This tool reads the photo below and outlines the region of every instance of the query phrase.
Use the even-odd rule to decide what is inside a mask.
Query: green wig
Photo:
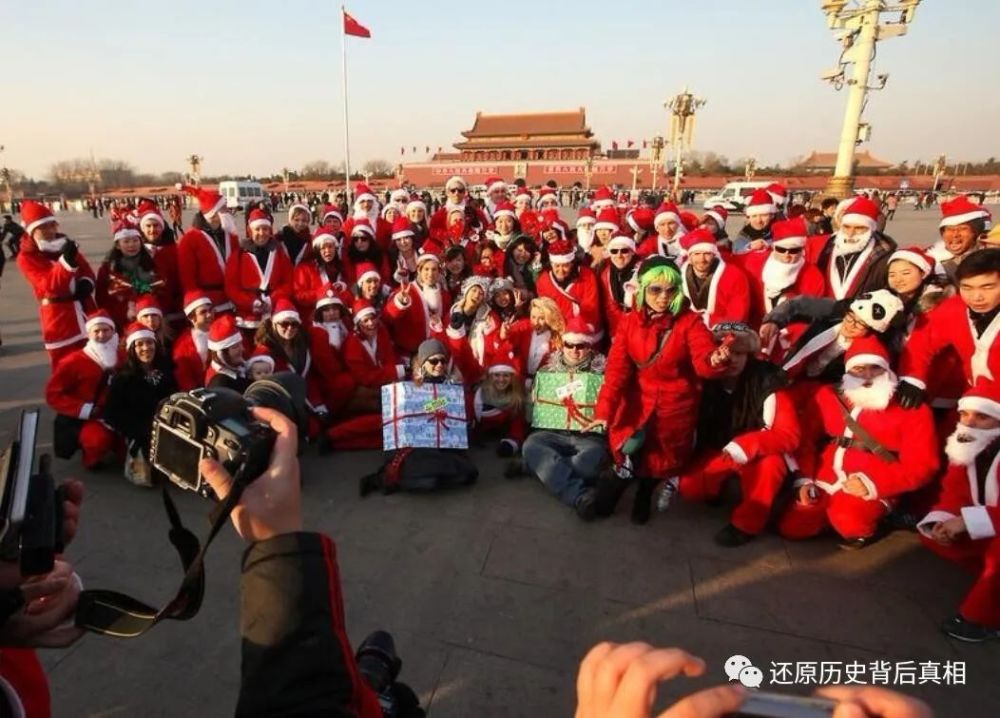
[[[683,292],[677,291],[682,281],[680,271],[673,263],[661,263],[640,272],[638,279],[639,283],[639,290],[636,295],[636,304],[638,308],[642,308],[647,287],[653,282],[662,281],[675,290],[667,309],[672,315],[677,316],[684,306],[685,298]]]

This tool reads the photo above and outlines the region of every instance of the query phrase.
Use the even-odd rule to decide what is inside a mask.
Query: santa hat
[[[563,343],[582,344],[593,344],[596,339],[594,326],[588,323],[579,316],[575,316],[569,319],[561,336]]]
[[[408,218],[404,216],[395,218],[392,229],[392,238],[397,239],[407,237],[414,237],[414,232]]]
[[[923,277],[929,276],[934,270],[936,262],[923,248],[914,246],[908,248],[898,249],[889,257],[889,264],[897,260],[902,260],[914,265],[920,270]]]
[[[208,347],[211,351],[219,352],[236,345],[242,342],[242,338],[237,326],[235,319],[231,314],[223,314],[214,320],[209,331],[209,336]]]
[[[978,219],[989,219],[989,214],[982,206],[974,204],[966,195],[960,195],[956,198],[941,203],[942,218],[939,224],[939,228],[954,226],[974,221]]]
[[[416,259],[416,267],[418,270],[423,263],[428,262],[432,262],[436,264],[440,264],[440,258],[436,253],[425,251],[418,252]]]
[[[632,252],[636,252],[636,245],[632,236],[625,234],[617,234],[610,239],[607,244],[607,249],[627,249]]]
[[[409,201],[409,192],[403,188],[398,188],[390,193],[390,202],[396,204],[404,204]]]
[[[857,366],[868,365],[879,366],[887,371],[891,369],[888,352],[884,345],[874,336],[866,336],[854,339],[846,351],[845,356],[845,371],[849,371]]]
[[[765,190],[770,196],[774,204],[780,207],[786,203],[787,199],[787,189],[779,183],[772,183],[766,187]]]
[[[636,232],[646,232],[653,229],[655,214],[650,207],[640,206],[630,212],[626,216],[626,223]]]
[[[446,191],[454,186],[460,186],[466,189],[467,185],[465,180],[460,176],[455,175],[449,178],[445,184]]]
[[[422,209],[426,213],[427,208],[424,202],[418,198],[412,198],[406,205],[406,212],[408,213],[411,209],[418,208]]]
[[[706,211],[705,216],[702,221],[706,218],[710,218],[713,219],[720,229],[724,229],[728,218],[728,212],[724,207],[717,205]]]
[[[142,339],[156,340],[156,336],[154,332],[147,327],[137,322],[134,322],[127,327],[125,335],[125,342],[126,350],[130,349],[134,343]]]
[[[595,225],[597,220],[594,211],[589,207],[584,207],[579,210],[576,222],[576,226],[579,227],[583,224]]]
[[[487,358],[486,365],[487,373],[491,374],[500,373],[506,373],[519,374],[515,353],[512,346],[507,342],[503,342],[494,347]]]
[[[654,226],[658,225],[661,221],[668,219],[675,222],[679,225],[683,224],[678,207],[673,202],[663,202],[657,209],[654,216]]]
[[[293,321],[301,323],[301,318],[297,310],[292,302],[285,298],[278,298],[274,304],[274,309],[271,318],[272,324],[287,321]]]
[[[575,260],[576,256],[575,250],[572,244],[568,241],[560,239],[549,244],[549,258],[550,264],[566,264],[571,263]]]
[[[89,332],[94,327],[104,324],[114,329],[114,322],[108,312],[102,308],[88,315],[85,324],[85,330]]]
[[[373,202],[377,202],[377,198],[370,188],[366,183],[360,182],[355,185],[355,205],[363,201],[369,200]]]
[[[141,238],[141,233],[136,225],[128,217],[115,222],[112,227],[114,242],[131,237]]]
[[[271,217],[263,210],[259,208],[256,208],[251,211],[247,218],[248,220],[247,225],[248,229],[253,229],[264,226],[271,227],[272,223]],[[291,215],[291,210],[289,213],[289,218]]]
[[[807,241],[808,227],[803,217],[773,222],[771,227],[772,245],[788,249],[800,249],[804,247]]]
[[[496,189],[502,189],[506,191],[507,186],[505,181],[501,178],[496,176],[490,176],[485,181],[487,192],[491,192]]]
[[[595,231],[603,229],[617,232],[620,228],[618,211],[612,206],[600,210],[596,218],[596,222],[593,227]]]
[[[958,402],[958,411],[971,411],[1000,420],[1000,384],[980,377],[974,386],[966,390]]]
[[[35,229],[45,224],[58,222],[51,211],[45,205],[33,200],[23,200],[21,203],[20,212],[26,233],[30,236]]]
[[[543,211],[542,218],[545,228],[555,230],[559,235],[561,239],[567,239],[569,230],[568,226],[560,217],[557,209],[553,208],[548,208]]]
[[[318,310],[324,307],[335,305],[345,306],[340,294],[331,283],[327,283],[323,287],[315,303],[315,309]]]
[[[698,252],[709,252],[718,256],[719,252],[714,233],[705,228],[699,228],[684,235],[680,240],[680,246],[688,255]]]
[[[251,364],[258,363],[258,362],[267,364],[273,373],[275,366],[274,358],[269,354],[269,350],[264,345],[257,345],[254,349],[250,356],[245,361],[248,370]]]
[[[374,238],[375,234],[370,222],[367,218],[355,219],[351,229],[351,235],[352,237],[359,234],[363,234],[369,236],[370,238]]]
[[[314,249],[319,250],[326,242],[332,242],[335,246],[339,246],[339,240],[329,229],[322,225],[320,225],[314,232],[312,237],[311,244]]]
[[[763,189],[758,189],[753,192],[744,212],[747,217],[769,214],[774,214],[778,211],[771,196],[767,190]]]
[[[205,295],[199,290],[190,290],[184,294],[183,299],[184,304],[183,309],[185,315],[190,315],[200,306],[205,305],[212,306],[213,302],[209,297]]]
[[[533,201],[533,196],[530,190],[525,186],[519,188],[515,194],[514,201],[522,200],[526,199],[528,203],[530,207]]]
[[[885,332],[897,314],[903,310],[903,304],[899,297],[886,289],[880,289],[872,292],[861,294],[851,303],[849,308],[852,313],[874,331],[880,333]]]
[[[488,295],[491,283],[492,283],[492,278],[488,276],[478,274],[474,274],[464,279],[461,285],[461,293],[463,296],[467,294],[472,287],[479,286],[482,290],[484,295]]]
[[[599,212],[601,208],[615,205],[615,199],[611,189],[606,186],[602,186],[595,191],[590,205],[594,210]]]
[[[681,224],[687,232],[692,231],[698,227],[701,222],[695,213],[688,211],[680,211]]]
[[[159,208],[152,200],[147,199],[143,199],[139,202],[137,210],[138,222],[140,226],[148,220],[156,222],[161,228],[165,226],[165,221]]]
[[[352,309],[353,321],[356,326],[364,319],[370,316],[375,316],[377,313],[371,303],[364,299],[359,298],[355,300]]]
[[[311,223],[312,211],[309,206],[301,202],[297,202],[290,205],[287,212],[288,222],[291,223],[293,215],[297,212],[304,212]]]
[[[163,312],[154,296],[147,294],[139,296],[135,306],[136,312],[136,318],[138,319],[146,315],[154,315],[163,316]]]
[[[721,344],[727,342],[732,350],[740,353],[755,354],[760,351],[761,345],[760,338],[753,328],[744,322],[721,322],[712,328],[713,336],[716,342]]]
[[[186,184],[178,183],[174,187],[195,198],[198,203],[200,212],[207,220],[213,216],[221,209],[226,206],[226,199],[217,190],[191,186]]]
[[[356,282],[359,287],[366,281],[369,279],[378,279],[381,283],[381,276],[374,264],[367,262],[363,262],[357,266],[357,278]]]
[[[879,206],[873,201],[865,196],[859,196],[852,201],[847,205],[843,215],[840,220],[840,224],[857,225],[867,226],[870,230],[874,231],[877,227],[877,222],[879,214]]]
[[[494,218],[502,216],[508,216],[512,218],[516,218],[516,210],[512,203],[507,201],[503,201],[498,204],[494,213]]]
[[[335,206],[331,204],[326,204],[323,211],[322,220],[324,223],[330,216],[334,217],[343,223],[343,217],[339,210]]]
[[[558,199],[555,190],[549,187],[542,187],[538,194],[538,197],[536,202],[536,206],[541,206],[544,201],[550,200],[556,204],[558,204]]]

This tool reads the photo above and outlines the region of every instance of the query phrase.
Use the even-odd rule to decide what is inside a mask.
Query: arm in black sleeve
[[[236,715],[242,718],[256,716],[380,716],[377,697],[359,676],[344,625],[343,605],[335,544],[322,534],[300,532],[280,535],[251,545],[244,554],[241,587],[241,619],[242,653],[241,686]]]
[[[812,321],[829,317],[838,310],[838,301],[832,298],[802,295],[790,299],[780,304],[763,318],[762,323],[773,323],[782,328],[795,321]]]

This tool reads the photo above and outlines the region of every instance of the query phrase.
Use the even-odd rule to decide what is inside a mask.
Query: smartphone
[[[22,412],[17,438],[7,448],[0,459],[0,556],[9,560],[17,558],[20,551],[20,534],[27,510],[28,494],[34,466],[35,450],[39,421],[39,411],[35,409]]]
[[[807,696],[796,696],[777,693],[753,691],[749,693],[743,704],[737,712],[726,714],[726,718],[828,718],[832,716],[837,703],[829,699]]]

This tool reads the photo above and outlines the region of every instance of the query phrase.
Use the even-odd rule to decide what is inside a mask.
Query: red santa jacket
[[[3,687],[8,695],[0,700],[11,704],[13,710],[10,715],[31,718],[48,718],[51,714],[51,701],[47,677],[33,649],[6,647],[0,650],[0,676],[7,685]],[[21,705],[14,705],[15,699]]]
[[[552,331],[546,331],[540,334],[536,333],[528,318],[523,318],[512,323],[507,330],[507,339],[514,348],[515,356],[523,376],[533,377],[541,367],[545,365],[554,350]]]
[[[290,364],[282,352],[271,351],[271,347],[266,347],[275,362],[274,371],[292,371],[305,378],[307,389],[306,402],[309,409],[316,413],[328,412],[333,416],[348,402],[355,387],[355,380],[340,356],[329,343],[327,332],[320,328],[312,326],[304,326],[303,330],[308,333],[308,347],[303,365],[300,372]]]
[[[356,332],[352,332],[344,342],[343,353],[345,361],[358,385],[376,388],[397,381],[403,380],[406,374],[406,367],[400,362],[395,348],[385,327],[380,325],[374,342],[365,340]]]
[[[513,411],[508,408],[498,408],[484,402],[482,388],[476,388],[472,403],[477,432],[487,434],[502,434],[501,442],[509,443],[515,451],[520,448],[527,434],[528,426],[523,409],[519,411]]]
[[[595,332],[600,335],[604,327],[597,278],[589,267],[579,267],[579,276],[565,289],[559,286],[552,277],[551,271],[544,271],[536,280],[536,292],[538,296],[548,297],[555,301],[567,321],[573,317],[578,316],[595,328]]]
[[[348,311],[354,302],[343,274],[338,271],[336,276],[332,276],[314,259],[307,258],[294,267],[292,284],[294,302],[303,320],[308,322],[313,317],[316,303],[324,286],[328,283],[335,284],[339,283],[340,297]]]
[[[877,441],[897,457],[894,461],[886,460],[867,450],[847,425],[836,387],[824,384],[816,393],[814,402],[806,405],[803,418],[803,437],[797,457],[801,472],[806,477],[813,478],[818,486],[829,493],[838,492],[850,474],[858,474],[868,490],[867,500],[889,499],[922,486],[931,480],[939,466],[939,448],[931,410],[925,405],[912,409],[904,409],[893,399],[885,410],[866,410],[852,406],[845,396],[851,416]]]
[[[265,268],[261,268],[256,258],[251,251],[240,249],[230,256],[226,266],[225,279],[225,289],[227,295],[234,305],[238,323],[242,328],[254,329],[259,326],[263,318],[270,313],[270,308],[264,306],[260,303],[269,299],[272,305],[279,298],[291,299],[292,293],[293,267],[288,254],[276,245],[268,254]]]
[[[46,403],[58,414],[86,420],[100,418],[107,396],[107,390],[115,369],[106,369],[83,348],[68,355],[60,362],[46,384]],[[119,350],[118,366],[125,361],[125,354]]]
[[[383,218],[379,216],[373,226],[375,230],[375,241],[383,254],[387,253],[392,242],[392,225]],[[356,220],[354,216],[350,216],[343,222],[343,234],[345,246],[350,241],[352,230]]]
[[[1000,333],[1000,314],[994,317],[981,336],[977,335],[969,315],[969,310],[959,295],[944,300],[936,307],[924,315],[925,319],[918,323],[904,346],[900,361],[900,377],[925,389],[932,378],[930,372],[934,358],[947,347],[952,347],[960,359],[966,381],[971,385],[980,377],[1000,381],[1000,342],[996,341]]]
[[[704,309],[700,310],[695,308],[692,301],[692,310],[701,316],[708,328],[724,322],[748,322],[750,315],[750,292],[749,283],[745,274],[738,266],[721,260],[709,279],[708,297]],[[688,281],[688,265],[684,264],[681,268],[683,294],[691,301],[691,294]]]
[[[614,297],[611,285],[611,261],[606,261],[598,271],[598,281],[603,312],[609,336],[614,337],[622,316],[634,306],[634,297],[631,288],[625,288],[625,308],[622,307]]]
[[[765,266],[773,250],[759,252],[751,252],[738,255],[731,255],[731,261],[742,267],[749,282],[752,301],[750,317],[752,326],[758,327],[762,318],[779,304],[798,296],[825,296],[825,279],[817,267],[807,262],[803,263],[793,283],[782,290],[775,300],[768,296],[765,290],[763,274]]]
[[[345,247],[342,251],[341,258],[342,274],[344,282],[350,287],[356,286],[358,274],[357,267],[347,252]],[[381,278],[382,284],[389,285],[393,277],[388,264],[387,253],[382,252],[379,261],[375,267]],[[349,237],[345,242],[349,241]]]
[[[110,314],[119,332],[123,331],[128,324],[135,320],[136,303],[142,295],[132,287],[123,286],[114,279],[119,276],[113,273],[110,262],[106,261],[99,266],[97,277],[96,298],[99,306]],[[165,285],[159,285],[152,293],[163,310],[163,295],[159,290]],[[157,274],[154,281],[161,281]]]
[[[201,291],[211,299],[216,311],[226,311],[233,308],[232,302],[227,299],[225,284],[226,265],[230,257],[239,252],[238,238],[234,235],[228,235],[225,245],[225,253],[221,252],[213,239],[203,231],[191,227],[182,237],[178,245],[178,256],[181,285],[183,292],[194,291]]]
[[[781,389],[767,396],[762,405],[763,428],[735,436],[723,449],[740,465],[752,462],[759,457],[793,452],[799,448],[801,432],[795,404],[791,396]]]
[[[200,350],[194,336],[194,330],[189,327],[180,334],[174,344],[172,352],[175,377],[180,391],[188,391],[203,386],[208,365],[208,332],[200,332]]]
[[[41,252],[33,239],[26,234],[21,240],[17,263],[40,304],[40,321],[44,345],[47,350],[59,349],[86,339],[85,323],[86,315],[97,308],[93,293],[83,302],[72,299],[79,280],[90,281],[96,289],[96,281],[93,271],[82,253],[78,253],[73,267],[59,255]]]
[[[178,247],[176,243],[171,243],[159,245],[145,244],[146,248],[153,255],[155,272],[162,284],[155,293],[166,320],[173,320],[183,318],[183,297],[180,279]]]
[[[919,529],[924,532],[924,526],[960,516],[964,519],[970,538],[974,540],[995,537],[1000,529],[1000,477],[997,472],[1000,467],[1000,452],[992,462],[985,477],[979,477],[975,461],[967,466],[950,464],[943,478],[941,493],[934,507],[920,522]]]
[[[417,283],[409,283],[405,290],[410,303],[406,305],[401,304],[400,297],[404,290],[402,287],[396,290],[385,304],[383,316],[392,339],[401,352],[408,355],[414,355],[422,341],[434,337],[444,341],[444,333],[449,320],[448,312],[451,305],[451,296],[446,289],[440,288],[443,283],[439,283],[438,289],[422,289]],[[433,315],[424,294],[435,295],[437,307]]]

